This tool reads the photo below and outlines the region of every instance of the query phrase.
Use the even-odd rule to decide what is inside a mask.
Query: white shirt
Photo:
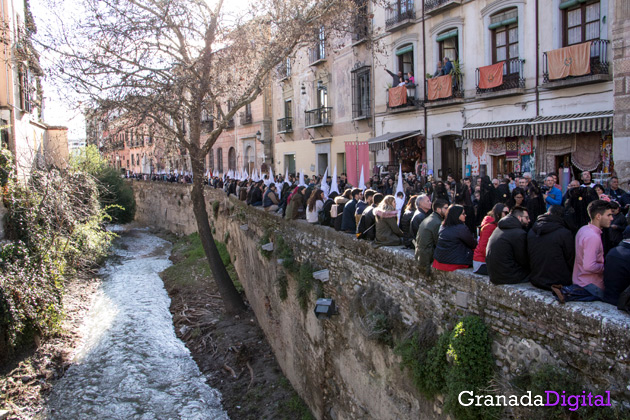
[[[323,208],[323,203],[321,200],[317,200],[315,204],[315,206],[312,212],[310,212],[307,206],[306,213],[306,218],[307,222],[312,223],[317,223],[318,221],[318,214]]]

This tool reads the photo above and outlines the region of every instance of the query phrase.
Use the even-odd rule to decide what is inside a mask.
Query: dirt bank
[[[235,319],[223,316],[223,308],[197,235],[180,238],[171,235],[161,234],[165,238],[175,243],[171,258],[174,265],[161,274],[172,301],[171,310],[177,335],[186,343],[199,367],[206,377],[209,385],[219,390],[222,395],[222,402],[231,419],[312,419],[311,413],[283,375],[263,334],[255,319],[255,315],[250,311]],[[225,248],[219,247],[225,263],[230,261]],[[235,281],[236,274],[232,266],[228,264],[228,271]]]
[[[100,284],[100,279],[95,276],[88,276],[84,274],[80,277],[67,280],[65,286],[65,292],[63,298],[63,304],[65,315],[60,331],[55,335],[40,342],[38,347],[25,351],[0,370],[0,409],[9,411],[8,419],[30,419],[37,418],[42,409],[46,399],[52,388],[54,381],[60,378],[69,366],[75,352],[83,339],[80,328],[97,290]]]

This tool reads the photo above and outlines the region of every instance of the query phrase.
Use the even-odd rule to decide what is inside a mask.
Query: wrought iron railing
[[[293,131],[292,124],[292,118],[290,117],[284,117],[286,118],[278,119],[277,122],[277,129],[278,133],[286,133],[291,132]]]
[[[456,0],[425,0],[425,12],[431,11],[440,7],[446,5],[450,3],[460,3]]]
[[[591,41],[590,62],[590,73],[582,76],[569,76],[563,79],[559,79],[549,80],[549,73],[547,52],[543,52],[543,83],[547,83],[558,80],[563,80],[599,74],[609,74],[609,66],[607,50],[609,44],[609,40],[602,39]]]
[[[524,64],[525,60],[516,58],[504,61],[503,70],[503,82],[501,85],[494,88],[484,89],[479,87],[480,77],[480,71],[478,67],[476,70],[476,90],[477,94],[495,92],[518,88],[525,88],[525,79],[523,74]]]
[[[413,0],[398,0],[389,4],[386,10],[386,29],[390,29],[396,26],[405,21],[415,19],[416,16],[415,11],[415,5]]]
[[[325,60],[326,58],[326,50],[323,41],[321,41],[316,44],[313,48],[309,49],[309,64],[313,64],[321,60]]]
[[[320,126],[331,125],[332,123],[332,107],[322,107],[311,110],[305,111],[305,127],[307,128]]]
[[[408,107],[417,107],[421,105],[421,101],[416,98],[416,89],[417,85],[406,85],[407,93],[407,99],[406,103],[400,106],[394,107],[390,107],[389,102],[389,87],[386,91],[386,97],[387,109],[388,111],[407,108]]]
[[[291,65],[287,63],[283,63],[278,66],[277,71],[278,75],[280,79],[285,79],[290,77],[291,75]]]
[[[353,35],[353,41],[355,42],[367,39],[369,28],[368,20],[367,16],[361,15],[355,17]]]
[[[235,127],[235,123],[234,118],[233,118],[229,120],[227,124],[227,128],[230,129],[234,128]]]
[[[452,92],[450,96],[433,100],[429,100],[427,94],[428,96],[428,78],[425,82],[425,101],[432,103],[435,103],[441,101],[459,98],[464,98],[464,94],[463,79],[462,75],[452,75],[453,80],[452,83]]]

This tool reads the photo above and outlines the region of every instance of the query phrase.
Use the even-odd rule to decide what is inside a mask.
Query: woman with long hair
[[[322,211],[324,204],[324,192],[320,189],[318,189],[311,193],[307,202],[306,219],[308,223],[315,224],[319,222],[319,212]]]
[[[477,274],[487,275],[488,274],[486,266],[486,253],[488,240],[496,228],[500,219],[508,215],[509,211],[508,207],[503,203],[497,203],[490,212],[487,213],[482,222],[480,229],[479,241],[477,246],[474,251],[473,258],[473,271]]]
[[[530,218],[530,222],[528,226],[528,230],[532,226],[537,219],[539,215],[546,213],[546,205],[541,191],[536,181],[532,180],[527,190],[527,195],[528,197],[526,206]]]
[[[400,218],[399,227],[403,231],[405,240],[411,246],[411,239],[410,235],[411,229],[411,222],[416,210],[416,203],[417,195],[412,195],[409,199],[404,211]]]
[[[435,202],[435,200],[440,199],[446,200],[450,205],[451,202],[450,197],[448,193],[448,191],[444,182],[440,181],[438,181],[435,186],[432,199],[432,202]]]
[[[525,192],[522,188],[518,187],[517,187],[512,191],[511,195],[506,204],[507,206],[510,210],[516,206],[522,206],[524,207],[525,196]]]
[[[479,200],[477,216],[476,221],[476,225],[480,225],[483,219],[487,213],[491,211],[496,203],[496,193],[495,188],[492,183],[489,176],[485,175],[486,176],[481,177],[480,190],[480,196]]]
[[[446,215],[439,230],[438,239],[434,253],[434,257],[433,268],[444,271],[454,271],[458,269],[468,268],[472,265],[473,257],[473,250],[477,244],[472,234],[465,224],[465,220],[466,214],[463,206],[459,205],[451,205],[447,211]]]
[[[397,225],[397,219],[398,213],[396,209],[396,201],[394,196],[388,195],[383,200],[376,209],[374,213],[375,213],[376,226],[375,243],[378,246],[397,246],[402,244],[403,233]]]

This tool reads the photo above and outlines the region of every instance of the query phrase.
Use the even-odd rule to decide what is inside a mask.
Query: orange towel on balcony
[[[591,41],[547,52],[549,76],[549,80],[561,79],[570,76],[580,76],[590,73],[590,61]]]
[[[428,100],[435,100],[452,96],[452,75],[444,75],[446,76],[435,77],[428,80]]]
[[[480,77],[479,82],[479,88],[486,89],[495,88],[503,84],[503,72],[504,62],[500,62],[495,64],[479,68]]]
[[[404,86],[400,86],[398,87],[394,87],[389,89],[389,107],[391,108],[407,104],[407,88]]]

